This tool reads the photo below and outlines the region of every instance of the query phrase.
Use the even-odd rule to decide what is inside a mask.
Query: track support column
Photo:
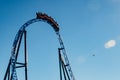
[[[26,35],[27,31],[24,31],[24,52],[25,60],[24,58],[25,62],[25,80],[28,80],[27,67],[27,46],[26,39]]]

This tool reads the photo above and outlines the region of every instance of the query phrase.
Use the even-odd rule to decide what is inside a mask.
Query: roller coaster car
[[[52,26],[53,26],[54,29],[57,33],[59,30],[59,28],[57,22],[55,22],[53,18],[52,18],[46,14],[45,13],[37,12],[36,15],[37,15],[37,19],[41,19],[46,21]]]

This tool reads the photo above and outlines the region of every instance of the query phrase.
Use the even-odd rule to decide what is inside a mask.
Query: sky
[[[0,56],[0,79],[3,80],[4,75],[6,70],[11,53],[11,52],[13,41],[17,32],[22,25],[29,20],[35,18],[36,16],[36,12],[41,12],[46,13],[50,16],[54,18],[60,26],[60,33],[62,37],[72,69],[73,72],[76,80],[120,80],[120,24],[120,0],[11,0],[0,0]],[[27,42],[28,64],[28,79],[30,80],[41,79],[46,80],[50,80],[59,79],[58,53],[57,48],[59,48],[59,45],[56,34],[49,24],[48,24],[44,22],[39,22],[32,24],[26,29],[27,31]],[[21,62],[23,61],[23,40],[20,49],[18,61]],[[20,69],[16,71],[18,72],[18,77],[20,80],[24,80],[24,72],[23,74],[24,69]]]

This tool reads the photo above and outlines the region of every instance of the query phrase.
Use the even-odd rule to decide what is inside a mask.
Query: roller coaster
[[[58,37],[59,42],[60,44],[60,48],[58,48],[59,60],[59,68],[60,76],[60,80],[75,80],[75,78],[72,71],[68,58],[66,52],[63,42],[61,38],[61,36],[59,30],[60,30],[59,26],[55,20],[51,17],[44,13],[38,12],[36,14],[36,18],[32,19],[28,21],[20,27],[20,28],[17,33],[13,42],[11,54],[7,68],[5,73],[4,78],[3,80],[19,80],[17,74],[17,69],[20,68],[24,68],[25,78],[24,80],[28,80],[28,74],[27,70],[28,72],[27,67],[28,67],[27,63],[28,65],[27,60],[27,53],[26,36],[27,32],[26,29],[30,24],[41,21],[45,22],[51,25],[51,26],[54,30],[56,34]],[[23,37],[24,39],[24,62],[18,62],[17,60],[18,56],[21,43]]]

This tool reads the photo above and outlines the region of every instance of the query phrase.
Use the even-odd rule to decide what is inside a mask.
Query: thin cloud
[[[77,59],[78,63],[81,64],[85,63],[86,62],[86,58],[83,56],[79,56]]]
[[[114,40],[109,40],[109,41],[105,43],[104,47],[107,48],[111,48],[115,46],[116,45],[116,41]]]

